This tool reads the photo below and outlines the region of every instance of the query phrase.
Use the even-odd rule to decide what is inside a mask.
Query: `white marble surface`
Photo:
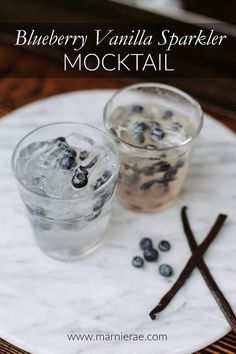
[[[0,223],[1,227],[0,248],[1,265],[0,270],[0,336],[21,347],[34,353],[73,354],[82,353],[91,354],[122,353],[151,354],[190,353],[207,345],[225,334],[229,331],[229,327],[197,270],[193,274],[166,310],[161,313],[158,320],[153,322],[148,318],[148,313],[175,280],[190,254],[189,248],[183,233],[179,215],[181,206],[188,205],[190,220],[199,242],[204,238],[219,212],[227,213],[229,216],[222,232],[206,253],[205,259],[220,287],[236,311],[236,244],[235,240],[236,224],[235,214],[236,206],[236,142],[234,134],[208,117],[205,117],[205,124],[194,154],[192,163],[184,190],[178,200],[170,209],[154,215],[138,215],[123,208],[115,202],[111,223],[107,232],[107,241],[94,253],[75,263],[61,263],[46,257],[36,247],[24,209],[17,192],[10,165],[10,159],[13,148],[20,138],[33,129],[43,124],[58,121],[82,121],[92,123],[102,127],[102,112],[104,104],[111,95],[113,91],[85,91],[53,97],[22,108],[0,120],[0,150],[1,154],[0,173]],[[156,264],[146,264],[144,269],[135,269],[129,264],[134,254],[139,254],[138,242],[142,236],[150,236],[156,241],[167,238],[172,244],[172,250],[167,254],[161,254],[158,264],[165,262],[172,264],[175,273],[171,280],[160,278]],[[162,342],[94,342],[68,341],[67,333],[89,333],[93,334],[98,332],[109,333],[166,333],[169,340]]]

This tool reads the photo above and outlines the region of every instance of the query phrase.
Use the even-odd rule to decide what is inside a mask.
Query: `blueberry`
[[[132,261],[132,265],[137,268],[139,268],[143,267],[144,263],[144,262],[143,258],[139,256],[134,256],[136,257],[133,257]]]
[[[89,162],[90,163],[85,166],[87,168],[91,168],[95,165],[98,160],[98,156],[96,156]]]
[[[168,277],[172,275],[173,273],[172,267],[170,265],[166,264],[161,264],[163,265],[160,265],[159,269],[159,273],[164,277]]]
[[[141,113],[143,111],[143,107],[140,105],[133,105],[131,108],[131,112],[134,113]]]
[[[36,215],[41,217],[45,217],[46,215],[46,213],[44,209],[40,207],[38,207],[34,210],[35,214]]]
[[[100,198],[102,199],[99,199],[96,203],[93,208],[94,213],[95,212],[99,210],[101,210],[104,205],[106,200],[104,198]]]
[[[151,139],[154,141],[162,140],[163,139],[165,135],[164,131],[160,128],[156,128],[152,130],[151,133]]]
[[[140,190],[146,190],[152,187],[152,186],[155,182],[155,180],[150,180],[152,181],[149,181],[145,183],[140,186]]]
[[[88,178],[86,174],[82,172],[76,171],[75,175],[72,178],[72,183],[73,187],[78,188],[82,188],[86,186],[88,182]]]
[[[46,213],[44,209],[40,207],[35,207],[37,208],[31,207],[28,205],[26,205],[27,209],[31,214],[36,215],[41,217],[45,217],[46,215]]]
[[[151,130],[158,129],[159,129],[161,125],[160,124],[160,123],[156,121],[152,121],[149,125],[149,126]]]
[[[76,172],[80,172],[84,174],[86,175],[84,176],[88,176],[88,171],[86,167],[81,165],[80,165],[76,171]]]
[[[149,150],[157,150],[157,147],[155,145],[149,144],[150,145],[146,145],[145,148]]]
[[[82,161],[88,158],[89,154],[89,151],[88,153],[85,149],[84,151],[81,151],[79,157],[81,161],[82,159]]]
[[[112,189],[111,191],[107,191],[105,192],[100,196],[101,200],[102,202],[103,200],[103,205],[109,198],[110,200],[111,195],[112,197],[113,191]]]
[[[170,169],[171,167],[171,166],[168,162],[161,160],[158,164],[158,171],[160,172],[164,172]]]
[[[67,156],[71,156],[69,157],[75,158],[77,154],[75,150],[70,148],[66,148],[64,152],[64,154]]]
[[[105,170],[103,173],[102,177],[99,177],[96,181],[93,187],[93,190],[97,190],[99,188],[108,181],[108,179],[112,176],[112,172],[109,170]]]
[[[180,168],[184,166],[184,161],[183,160],[179,160],[179,162],[178,160],[175,166],[176,168]]]
[[[165,173],[163,179],[167,181],[173,181],[175,177],[176,173],[177,175],[178,169],[175,167],[170,167]]]
[[[87,216],[85,219],[90,222],[96,219],[101,213],[102,209],[98,209],[100,210],[97,210]]]
[[[104,183],[103,177],[102,179],[101,177],[97,179],[93,187],[94,190],[96,190],[101,187]]]
[[[169,250],[171,246],[170,247],[170,243],[167,241],[164,240],[160,242],[158,246],[159,250],[165,252]]]
[[[175,131],[177,131],[184,126],[178,122],[173,122],[171,126],[171,129]]]
[[[163,117],[165,119],[169,119],[174,115],[173,111],[169,110],[168,110],[164,112]]]
[[[60,143],[61,142],[66,143],[66,141],[65,137],[58,137],[55,139],[54,140],[55,143]]]
[[[134,132],[139,133],[143,133],[146,129],[147,127],[145,123],[143,122],[135,122],[132,126]]]
[[[154,165],[150,165],[152,166],[147,166],[142,169],[143,174],[147,176],[151,176],[155,174],[156,170],[156,166]]]
[[[151,262],[157,261],[158,257],[158,251],[156,249],[152,248],[148,248],[144,250],[144,257],[146,261]]]
[[[135,141],[137,143],[143,143],[145,140],[145,138],[143,134],[141,133],[135,133],[133,136],[133,141]]]
[[[105,170],[102,176],[104,183],[107,181],[108,181],[108,179],[112,176],[112,172],[109,170]]]
[[[153,248],[153,244],[151,239],[146,237],[147,238],[142,238],[139,244],[141,249],[144,250],[149,248]]]
[[[124,174],[124,179],[126,184],[134,185],[138,183],[139,179],[139,177],[138,173],[137,173],[133,170],[129,168],[128,167]]]
[[[64,156],[59,162],[59,167],[65,170],[71,170],[76,165],[74,157],[73,157],[69,155],[68,156]]]

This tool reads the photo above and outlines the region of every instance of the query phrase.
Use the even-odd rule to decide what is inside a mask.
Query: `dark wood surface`
[[[105,79],[94,79],[78,78],[74,79],[38,78],[13,78],[4,78],[0,79],[0,116],[3,116],[15,109],[26,104],[52,95],[70,91],[79,90],[105,88],[111,88],[116,89],[133,82],[131,80]],[[221,79],[221,85],[217,87],[215,79],[204,80],[196,79],[192,80],[188,79],[174,79],[167,82],[182,88],[186,87],[188,92],[194,92],[195,97],[200,100],[203,106],[204,110],[211,114],[216,118],[236,132],[236,115],[233,109],[229,110],[227,106],[221,105],[221,109],[201,95],[201,88],[207,85],[213,99],[217,89],[217,98],[220,93],[222,98],[228,95],[235,95],[235,91],[227,91],[229,80]],[[15,53],[15,61],[12,55],[12,49],[5,44],[1,43],[0,46],[1,55],[0,62],[0,70],[2,73],[17,72],[18,65],[24,65],[21,60],[24,54],[19,57],[19,53]],[[220,354],[225,353],[229,354],[236,353],[236,335],[231,333],[220,340],[208,347],[198,352],[199,354],[210,353]],[[27,353],[2,339],[0,339],[0,354],[25,354]],[[54,65],[52,59],[42,58],[39,55],[31,54],[36,57],[34,59],[41,70],[43,70],[44,65]],[[235,87],[236,81],[232,79],[229,84]],[[4,64],[6,68],[3,70]]]

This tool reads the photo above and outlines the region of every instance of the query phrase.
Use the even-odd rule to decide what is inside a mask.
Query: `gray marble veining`
[[[73,354],[81,353],[92,354],[120,353],[154,354],[189,353],[209,344],[229,331],[229,326],[217,306],[198,271],[195,269],[191,277],[165,311],[161,313],[157,321],[151,322],[147,314],[169,288],[178,275],[190,254],[189,248],[183,232],[179,214],[181,206],[188,205],[191,224],[199,243],[204,238],[219,212],[227,213],[229,217],[221,233],[210,247],[206,255],[205,260],[220,287],[236,311],[236,264],[235,260],[236,248],[235,236],[236,224],[235,212],[236,208],[236,142],[234,134],[206,115],[203,129],[194,152],[191,166],[184,189],[175,204],[169,209],[157,214],[147,215],[140,215],[124,209],[115,201],[110,225],[107,231],[107,240],[100,248],[90,255],[75,263],[61,263],[46,257],[36,247],[11,171],[10,160],[13,149],[19,139],[36,127],[56,121],[81,121],[91,123],[102,128],[102,111],[105,103],[114,91],[105,91],[86,91],[56,96],[24,107],[10,114],[0,121],[0,150],[1,154],[0,173],[0,223],[1,227],[0,248],[1,265],[0,270],[0,336],[21,347],[34,353]],[[166,254],[161,254],[158,266],[162,261],[173,265],[174,274],[171,280],[162,279],[158,273],[157,264],[146,264],[144,269],[136,270],[130,264],[133,255],[140,254],[138,243],[142,236],[150,236],[157,242],[164,238],[172,242],[172,250]],[[162,342],[122,342],[68,341],[67,333],[99,333],[166,333],[169,340]]]

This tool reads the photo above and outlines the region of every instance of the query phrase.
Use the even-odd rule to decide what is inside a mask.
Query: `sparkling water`
[[[24,146],[19,152],[16,162],[16,173],[20,188],[20,192],[28,213],[39,247],[46,253],[55,258],[66,260],[77,259],[80,255],[92,250],[101,242],[109,220],[111,205],[111,200],[114,190],[119,167],[117,155],[110,145],[101,141],[91,134],[86,135],[81,132],[76,132],[46,140],[37,139]]]
[[[187,116],[177,110],[167,108],[158,104],[130,104],[117,107],[110,118],[110,130],[118,139],[122,160],[119,178],[118,189],[118,194],[123,204],[138,211],[155,211],[167,206],[175,197],[179,192],[183,184],[187,169],[189,157],[190,149],[188,145],[194,132],[194,128]]]

